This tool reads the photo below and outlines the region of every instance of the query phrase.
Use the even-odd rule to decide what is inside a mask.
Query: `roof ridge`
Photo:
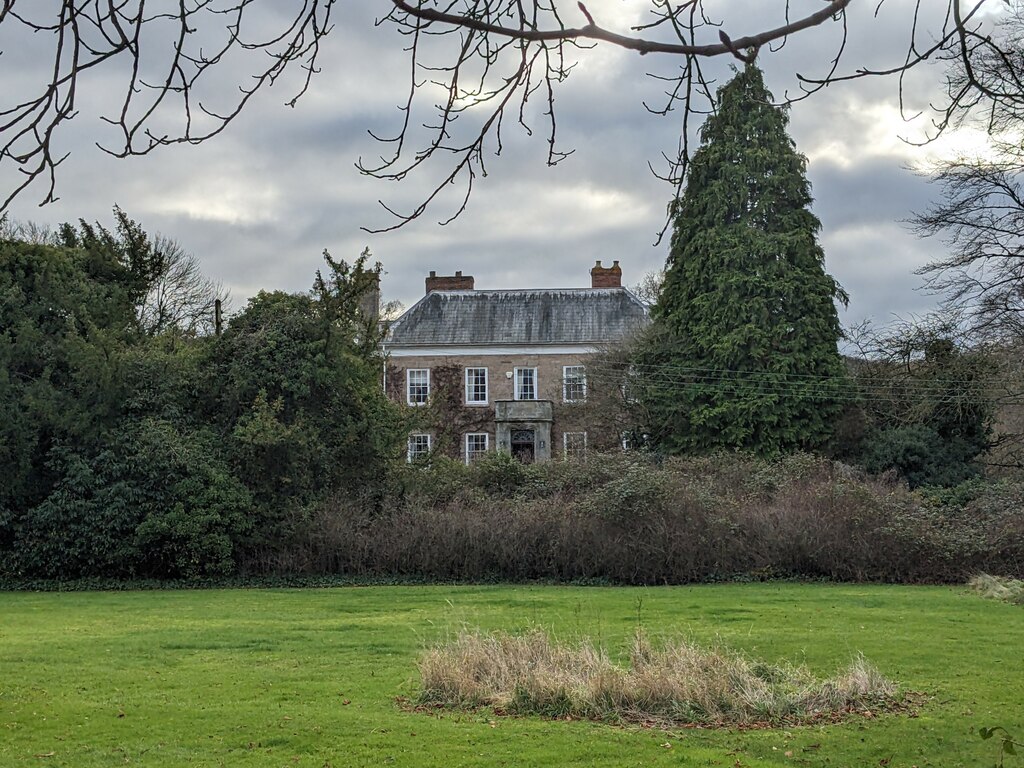
[[[582,292],[611,293],[617,291],[629,291],[623,285],[616,287],[603,287],[599,288],[589,287],[568,287],[546,288],[485,288],[463,289],[433,289],[430,294],[449,294],[453,293],[464,294],[505,293],[557,292]]]

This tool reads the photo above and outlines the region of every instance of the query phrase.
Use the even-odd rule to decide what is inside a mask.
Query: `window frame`
[[[407,442],[407,463],[412,463],[424,456],[429,456],[432,450],[432,434],[428,432],[415,432],[408,435]],[[417,450],[414,456],[413,447],[414,439],[426,437],[426,451]]]
[[[535,401],[539,400],[539,379],[537,367],[520,366],[514,367],[513,386],[513,399],[516,401]],[[522,389],[520,377],[520,372],[531,371],[532,373],[533,397],[527,398],[522,396]]]
[[[469,406],[485,406],[489,404],[489,369],[485,366],[466,366],[464,369],[464,386],[465,404]],[[470,383],[470,371],[483,371],[483,382],[484,398],[481,400],[476,400],[470,399],[472,388],[476,386],[476,382]]]
[[[572,458],[585,458],[588,445],[588,438],[587,431],[583,430],[581,431],[563,431],[563,459],[568,460]],[[582,436],[582,444],[581,448],[574,447],[574,452],[570,456],[569,449],[569,439],[570,435],[575,436]]]
[[[586,369],[585,365],[579,364],[573,365],[563,365],[562,389],[563,403],[579,403],[586,402],[587,396],[587,384]],[[577,370],[581,372],[573,375],[579,378],[573,381],[573,385],[579,385],[581,392],[581,397],[569,399],[569,370]]]
[[[473,432],[464,434],[464,461],[468,467],[472,462],[469,446],[471,437],[483,437],[483,447],[482,451],[475,451],[473,454],[474,457],[479,458],[486,454],[490,449],[490,435],[486,432]]]
[[[424,368],[412,369],[406,369],[406,404],[416,407],[428,405],[431,389],[431,368]],[[412,397],[412,373],[426,373],[426,379],[425,381],[426,391],[423,401],[414,401]]]

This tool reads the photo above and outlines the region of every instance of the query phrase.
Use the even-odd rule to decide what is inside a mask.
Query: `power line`
[[[833,399],[850,402],[891,403],[906,400],[935,404],[954,404],[973,396],[984,395],[1005,404],[1024,404],[1024,392],[993,392],[991,384],[980,386],[978,380],[935,380],[928,382],[910,379],[891,381],[866,382],[857,378],[807,374],[797,375],[775,374],[771,372],[752,372],[727,369],[647,365],[643,366],[588,366],[588,379],[641,390],[653,391],[657,394],[670,394],[682,388],[703,390],[710,393],[781,395],[797,395],[814,399]]]

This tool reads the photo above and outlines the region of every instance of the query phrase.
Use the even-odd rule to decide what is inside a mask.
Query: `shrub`
[[[68,578],[96,575],[169,578],[232,574],[238,548],[253,523],[251,517],[252,500],[247,490],[232,476],[218,450],[215,436],[204,430],[181,431],[169,422],[150,419],[124,425],[107,436],[104,447],[91,457],[65,451],[56,453],[54,466],[61,477],[53,493],[26,515],[17,530],[11,561],[16,574]]]
[[[681,583],[736,578],[792,577],[901,582],[962,582],[980,569],[1018,575],[1024,563],[1024,515],[1021,511],[1022,488],[1008,483],[943,498],[908,491],[905,486],[872,478],[841,464],[805,455],[768,462],[732,453],[709,457],[658,461],[638,454],[595,456],[577,465],[558,463],[521,468],[497,456],[468,468],[450,461],[406,469],[387,494],[370,502],[352,493],[294,514],[290,536],[255,554],[250,569],[455,580],[597,580],[633,584]]]
[[[624,525],[636,523],[648,518],[668,512],[673,503],[670,493],[669,475],[656,469],[647,462],[635,461],[621,468],[622,472],[589,490],[580,502],[581,513]]]
[[[931,427],[921,424],[880,430],[870,435],[865,441],[861,463],[867,471],[877,474],[893,469],[913,488],[929,485],[942,486],[953,486],[980,474],[980,466],[974,461],[979,452],[978,446],[967,440],[957,436],[945,437]]]

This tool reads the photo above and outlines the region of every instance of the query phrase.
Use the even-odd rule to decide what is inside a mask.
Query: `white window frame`
[[[579,453],[574,453],[571,457],[578,458],[585,458],[587,450],[587,431],[573,431],[571,432],[563,432],[563,458],[566,459],[570,458],[569,449],[569,441],[570,435],[575,436],[582,436],[582,447]]]
[[[417,459],[425,455],[429,455],[432,449],[432,435],[429,433],[412,433],[408,436],[407,445],[407,462],[412,463]],[[426,437],[426,451],[417,450],[414,454],[413,447],[415,438],[422,438]]]
[[[489,372],[487,367],[479,366],[467,366],[464,371],[465,397],[465,401],[466,405],[475,406],[486,406],[489,401]],[[483,376],[484,398],[481,400],[472,399],[471,396],[474,392],[475,382],[471,383],[470,376],[470,371],[483,371]]]
[[[514,367],[514,400],[519,401],[535,401],[539,399],[539,386],[538,369],[535,367]],[[521,372],[532,371],[533,397],[527,398],[523,397],[522,387]]]
[[[473,453],[473,456],[479,458],[482,454],[486,454],[490,450],[489,433],[466,433],[464,437],[464,459],[467,466],[471,464],[472,460],[470,450],[470,438],[483,437],[483,448],[482,452],[478,451]]]
[[[585,365],[580,364],[575,365],[563,366],[563,402],[570,403],[581,402],[585,402],[587,397],[587,382]],[[580,371],[571,375],[580,377],[572,383],[579,383],[582,388],[582,397],[569,398],[569,381],[570,371]]]
[[[406,396],[407,404],[411,406],[425,406],[429,400],[431,388],[430,368],[421,369],[406,369]],[[426,373],[426,395],[422,402],[413,400],[412,393],[412,373]]]

